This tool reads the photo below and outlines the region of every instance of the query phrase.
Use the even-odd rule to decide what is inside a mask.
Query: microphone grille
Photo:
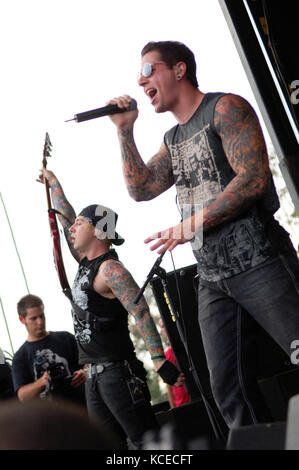
[[[133,110],[137,108],[137,102],[136,100],[132,98],[130,103],[129,110]]]

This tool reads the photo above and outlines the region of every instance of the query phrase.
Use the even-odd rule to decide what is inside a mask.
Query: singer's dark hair
[[[181,61],[185,63],[187,68],[186,72],[186,76],[190,83],[196,88],[198,88],[198,82],[196,76],[196,64],[193,52],[185,45],[183,43],[175,41],[163,41],[155,42],[153,41],[146,44],[143,48],[141,52],[142,57],[147,53],[153,51],[159,51],[161,58],[168,66],[170,68],[177,64],[177,63]]]

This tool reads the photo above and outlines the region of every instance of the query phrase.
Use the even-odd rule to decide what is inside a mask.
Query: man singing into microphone
[[[129,272],[118,259],[118,255],[111,245],[119,246],[125,242],[115,230],[117,214],[109,208],[98,205],[91,205],[83,209],[77,216],[65,196],[62,187],[54,174],[43,168],[38,181],[43,182],[43,176],[47,179],[51,190],[54,207],[60,213],[59,218],[64,230],[72,254],[79,264],[78,270],[72,289],[73,323],[79,351],[79,364],[87,364],[86,399],[89,415],[99,419],[109,432],[118,437],[120,449],[127,449],[126,436],[137,450],[142,448],[142,439],[145,432],[158,428],[150,402],[150,395],[146,383],[146,372],[142,364],[136,357],[133,344],[129,336],[128,323],[128,312],[133,315],[138,329],[144,340],[157,372],[165,382],[180,387],[184,381],[184,376],[165,357],[161,339],[150,314],[149,308],[143,296],[136,306],[134,300],[139,290],[138,286]]]
[[[255,335],[257,321],[290,356],[293,342],[299,335],[299,264],[297,254],[286,231],[279,225],[274,216],[279,207],[279,200],[273,182],[263,133],[254,110],[242,97],[228,93],[201,92],[198,86],[194,54],[186,45],[175,41],[149,42],[141,51],[141,68],[138,83],[143,89],[156,113],[171,112],[178,123],[165,133],[163,141],[157,153],[145,163],[136,146],[133,133],[138,109],[110,117],[116,126],[121,149],[123,173],[129,194],[135,201],[149,201],[175,185],[180,207],[183,213],[182,221],[147,238],[145,242],[155,241],[151,248],[161,253],[193,240],[195,234],[203,233],[203,245],[192,249],[198,265],[199,283],[198,295],[199,319],[214,397],[228,426],[235,427],[270,421],[271,417],[257,383]],[[127,110],[131,98],[126,95],[108,102]]]

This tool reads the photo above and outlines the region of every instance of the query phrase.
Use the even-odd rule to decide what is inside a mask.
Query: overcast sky
[[[0,190],[10,221],[29,287],[30,293],[38,295],[44,300],[48,330],[73,330],[69,303],[61,291],[53,260],[44,186],[35,182],[41,164],[45,132],[49,133],[54,148],[47,167],[55,172],[64,187],[67,196],[77,212],[87,205],[97,203],[109,206],[119,213],[118,231],[127,241],[118,251],[119,256],[141,286],[157,257],[142,240],[159,230],[179,223],[179,213],[176,207],[174,187],[152,202],[137,203],[130,199],[122,177],[120,153],[115,127],[108,117],[80,123],[65,122],[77,113],[103,106],[110,98],[128,93],[138,101],[139,117],[135,126],[135,140],[145,162],[159,149],[165,132],[176,123],[171,114],[156,115],[142,89],[138,87],[136,78],[140,62],[140,51],[147,42],[153,40],[180,40],[192,48],[197,61],[199,86],[202,92],[219,91],[232,92],[244,96],[260,114],[222,12],[217,0],[190,0],[183,2],[176,0],[152,0],[148,5],[139,1],[63,0],[12,0],[0,3],[1,75],[1,153]],[[1,246],[2,250],[0,293],[15,352],[26,339],[26,333],[17,316],[16,305],[27,289],[3,207],[0,201]],[[188,266],[195,263],[190,246],[176,247],[173,254],[176,267]],[[77,267],[63,242],[68,279],[72,283]],[[4,322],[0,311],[0,348],[11,352]],[[162,265],[168,272],[173,270],[170,254],[165,254]]]

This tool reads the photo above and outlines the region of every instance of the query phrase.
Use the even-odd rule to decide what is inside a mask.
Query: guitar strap
[[[75,313],[78,317],[81,320],[85,321],[89,323],[93,316],[94,319],[95,317],[95,315],[88,311],[81,309],[73,300],[73,298],[72,293],[70,288],[66,289],[64,289],[63,292],[69,300]]]
[[[64,289],[64,293],[69,300],[72,306],[74,312],[80,320],[80,321],[84,321],[90,324],[95,330],[103,332],[117,328],[117,322],[118,322],[117,318],[108,317],[95,315],[94,313],[87,311],[89,310],[84,310],[76,304],[73,300],[71,289]]]

